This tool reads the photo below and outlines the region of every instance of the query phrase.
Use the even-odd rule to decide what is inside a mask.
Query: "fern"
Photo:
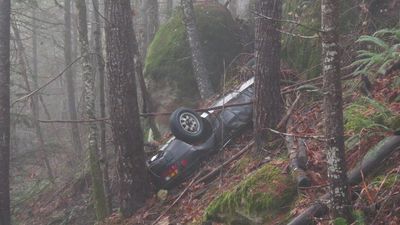
[[[369,75],[376,72],[380,74],[385,74],[390,67],[394,64],[400,61],[400,29],[383,29],[376,32],[371,36],[367,35],[360,36],[360,38],[355,42],[362,43],[372,45],[371,50],[361,50],[357,52],[357,59],[350,66],[357,66],[353,73],[356,74],[362,74]]]
[[[369,129],[375,128],[379,130],[391,130],[395,128],[391,122],[396,115],[387,108],[387,106],[375,100],[363,97],[361,99],[352,104],[347,107],[344,112],[345,122],[345,127],[348,132],[354,133],[358,133],[364,129]]]

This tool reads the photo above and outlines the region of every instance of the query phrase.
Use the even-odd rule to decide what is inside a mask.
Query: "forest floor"
[[[123,225],[136,224],[162,225],[175,224],[197,224],[201,223],[205,209],[213,199],[225,191],[233,187],[256,170],[263,164],[269,163],[275,155],[257,158],[249,151],[230,163],[220,171],[218,177],[207,183],[196,183],[192,181],[197,178],[196,174],[204,174],[216,168],[243,149],[252,139],[252,132],[250,129],[224,149],[209,159],[197,173],[173,190],[169,191],[165,199],[160,198],[156,193],[150,198],[145,206],[128,219],[122,219],[116,211],[103,224],[119,224]],[[16,215],[21,224],[93,224],[94,213],[89,202],[90,197],[89,193],[90,179],[86,177],[73,182],[68,182],[63,186],[51,188],[34,199],[25,203],[29,210],[23,210]],[[396,182],[400,172],[400,153],[396,152],[383,163],[378,175],[384,175],[381,179],[366,178],[360,185],[351,188],[361,190],[359,197],[354,203],[354,207],[367,213],[365,217],[366,224],[400,224],[400,182]],[[308,159],[307,168],[307,174],[312,182],[311,187],[297,190],[302,200],[296,202],[296,206],[289,212],[293,216],[298,215],[321,195],[327,192],[327,180],[324,149],[321,141],[314,138],[307,138],[306,143]],[[321,98],[315,98],[318,100],[305,102],[292,113],[291,117],[294,122],[289,129],[291,133],[303,136],[313,136],[322,134],[322,122]],[[374,88],[372,95],[373,99],[387,107],[395,115],[400,116],[400,103],[396,99],[400,94],[400,85],[392,85],[397,82],[400,75],[400,71],[395,71],[388,75],[372,81]],[[347,168],[353,168],[369,149],[385,137],[391,135],[389,131],[369,129],[362,129],[356,134],[352,131],[346,131],[346,138],[359,134],[359,140],[352,148],[347,150]],[[362,97],[358,91],[351,91],[345,98],[345,107]],[[270,151],[276,154],[282,153],[287,150],[283,142]],[[274,160],[275,164],[285,170],[289,167],[288,162],[283,160]],[[390,175],[395,175],[396,181],[389,185],[385,183]],[[375,109],[371,108],[362,112],[366,116],[371,115]],[[329,219],[325,218],[317,222],[321,224],[329,224]]]

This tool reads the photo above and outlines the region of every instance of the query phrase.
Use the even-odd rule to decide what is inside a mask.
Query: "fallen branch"
[[[286,144],[288,152],[289,158],[289,167],[291,171],[293,179],[296,183],[298,188],[310,187],[311,181],[308,177],[305,171],[308,158],[306,150],[306,146],[305,141],[301,138],[296,138],[292,136],[286,136]],[[296,99],[289,111],[287,115],[289,115],[291,110],[293,110],[296,103],[300,98],[300,94]],[[292,119],[289,119],[289,116],[288,116],[287,131],[292,124]]]
[[[219,110],[225,108],[240,106],[249,105],[253,104],[253,101],[251,101],[249,102],[243,103],[229,104],[221,106],[212,107],[206,108],[192,109],[197,112],[202,112],[214,110]],[[161,112],[159,113],[143,113],[139,115],[143,117],[154,116],[166,116],[172,114],[172,112]]]
[[[311,182],[307,175],[305,171],[306,169],[306,164],[308,160],[305,144],[303,139],[296,139],[293,137],[288,137],[290,136],[286,137],[287,144],[287,148],[290,162],[290,168],[293,178],[297,184],[297,187],[300,188],[309,187],[311,184]]]
[[[396,135],[386,138],[380,142],[365,155],[362,160],[357,166],[347,173],[348,180],[348,184],[351,186],[358,184],[362,179],[363,174],[366,176],[373,172],[382,162],[386,158],[392,153],[400,148],[400,134],[396,132]],[[328,212],[327,202],[329,198],[329,192],[321,197],[318,201],[308,208],[303,212],[292,220],[288,225],[305,225],[312,224],[314,217],[321,217]]]
[[[324,76],[318,76],[320,77],[313,78],[308,80],[302,81],[292,85],[287,86],[281,89],[281,94],[286,94],[290,93],[294,91],[297,91],[297,88],[303,85],[321,81],[323,77]],[[342,76],[341,80],[346,80],[354,78],[359,76],[359,74],[347,74],[349,75]]]
[[[87,123],[102,122],[107,121],[110,119],[108,118],[100,118],[96,119],[82,120],[38,120],[39,122],[44,123]]]
[[[253,146],[254,142],[254,140],[253,140],[241,150],[220,166],[216,168],[204,176],[197,180],[195,184],[200,184],[198,183],[204,182],[214,176],[224,167],[229,164],[233,161],[240,157],[242,155],[249,150]]]
[[[201,170],[192,180],[187,186],[175,200],[167,209],[163,211],[160,215],[152,224],[153,225],[157,224],[157,223],[171,208],[176,205],[179,201],[186,193],[195,181],[201,174]]]
[[[284,126],[296,107],[301,97],[301,93],[299,94],[298,94],[295,100],[289,109],[286,114],[281,120],[277,126],[277,130],[280,130]]]
[[[284,136],[297,137],[301,138],[314,139],[321,141],[327,141],[325,137],[323,136],[310,135],[306,135],[292,134],[278,131],[270,128],[265,128],[276,134]]]

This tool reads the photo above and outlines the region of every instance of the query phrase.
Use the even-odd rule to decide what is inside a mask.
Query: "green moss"
[[[394,130],[398,129],[400,123],[398,117],[391,112],[386,105],[369,98],[364,97],[351,104],[346,108],[344,112],[345,122],[345,127],[347,131],[358,133],[363,129],[377,128],[382,128],[385,130]]]
[[[354,210],[353,212],[353,216],[355,220],[355,224],[358,225],[365,225],[366,223],[365,219],[365,215],[364,215],[363,211],[359,210]]]
[[[390,174],[388,175],[384,175],[378,176],[371,182],[377,187],[383,186],[381,187],[386,189],[389,188],[390,188],[396,185],[400,182],[400,176],[397,174]]]
[[[334,218],[333,225],[348,225],[348,223],[346,219],[341,217],[339,217],[335,219]]]
[[[282,173],[281,169],[269,164],[263,167],[254,174],[243,181],[232,190],[225,192],[215,199],[208,207],[205,212],[204,219],[207,221],[214,221],[223,222],[229,224],[258,224],[265,223],[272,220],[276,216],[288,211],[287,208],[293,201],[296,194],[296,186],[289,175]]]
[[[145,77],[154,82],[164,82],[165,84],[174,85],[177,98],[188,98],[187,101],[193,101],[194,98],[198,97],[198,93],[193,73],[190,50],[183,21],[181,10],[178,9],[167,23],[161,26],[149,48],[145,64]],[[216,4],[198,5],[195,9],[198,29],[201,43],[205,50],[206,65],[211,73],[210,75],[214,88],[218,88],[221,76],[224,70],[223,66],[224,60],[226,65],[240,52],[241,46],[239,38],[237,34],[237,27],[228,11],[222,6]]]
[[[233,170],[235,174],[242,174],[251,162],[254,161],[251,156],[247,155],[243,157],[237,162],[237,163]]]

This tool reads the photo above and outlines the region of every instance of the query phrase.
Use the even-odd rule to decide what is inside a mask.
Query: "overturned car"
[[[204,112],[200,115],[196,112],[190,109],[184,108],[179,108],[172,113],[170,117],[170,127],[171,131],[174,136],[165,143],[156,154],[147,161],[147,166],[152,176],[153,181],[158,188],[169,189],[177,185],[194,172],[208,156],[217,152],[229,143],[235,135],[240,134],[242,130],[250,125],[252,121],[252,104],[245,104],[253,101],[254,91],[254,78],[251,78],[235,90],[216,101],[211,108],[227,105],[232,106],[216,111],[212,110]]]

